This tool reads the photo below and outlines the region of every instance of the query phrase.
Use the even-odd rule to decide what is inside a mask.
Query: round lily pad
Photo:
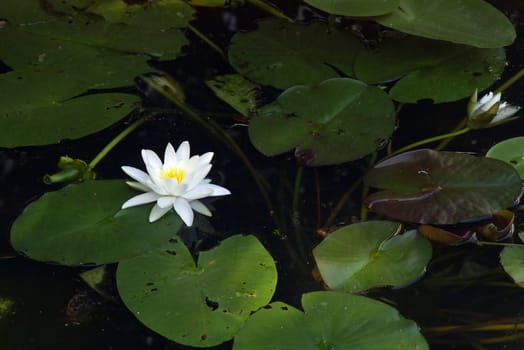
[[[231,339],[251,313],[269,302],[275,290],[277,278],[276,268],[272,258],[259,241],[253,236],[236,235],[222,241],[220,245],[208,251],[200,253],[196,264],[186,247],[180,242],[173,242],[170,248],[158,251],[121,262],[117,270],[117,285],[119,293],[125,304],[141,322],[149,328],[178,343],[198,347],[210,347]]]
[[[339,229],[327,236],[313,251],[314,256],[320,273],[325,283],[332,289],[353,292],[363,291],[373,287],[404,285],[417,278],[423,273],[432,255],[431,244],[413,229],[402,234],[396,234],[400,228],[400,224],[387,221],[368,221],[347,226]]]
[[[453,42],[483,48],[495,48],[509,45],[514,41],[516,34],[513,25],[505,15],[487,2],[482,0],[402,0],[398,9],[385,15],[373,18],[382,25],[403,32],[423,37]]]
[[[524,137],[515,137],[503,141],[496,144],[489,149],[486,155],[487,157],[501,160],[513,166],[519,174],[522,180],[524,178]]]
[[[59,263],[64,265],[99,264],[109,263],[127,259],[150,250],[169,244],[169,240],[175,236],[182,222],[178,215],[168,215],[153,224],[148,222],[150,207],[143,206],[120,210],[122,203],[137,193],[126,185],[123,180],[100,180],[87,182],[67,186],[57,191],[47,193],[26,207],[24,211],[15,221],[11,230],[11,245],[17,250],[36,260]]]
[[[356,37],[348,31],[330,31],[325,23],[312,23],[308,25],[290,23],[286,21],[270,19],[258,22],[258,28],[250,33],[239,32],[233,36],[228,54],[231,65],[241,74],[261,84],[268,85],[281,89],[285,89],[295,85],[304,84],[315,84],[327,79],[340,76],[339,70],[351,77],[353,61],[356,53],[362,46]]]
[[[103,20],[83,17],[78,9],[83,7],[76,1],[60,1],[61,5],[75,11],[75,16],[53,16],[35,1],[30,1],[30,9],[14,1],[2,1],[2,17],[10,24],[1,29],[2,45],[11,49],[2,51],[0,59],[13,70],[0,75],[0,90],[9,92],[0,95],[1,110],[0,115],[0,147],[13,147],[56,143],[63,139],[79,138],[106,128],[124,117],[135,108],[139,100],[139,96],[120,93],[95,93],[84,95],[88,90],[116,88],[132,84],[134,76],[151,69],[147,62],[152,56],[173,59],[179,55],[181,48],[187,41],[182,33],[176,29],[162,30],[137,25],[111,24]],[[177,0],[161,1],[161,4],[170,3],[172,8],[186,7],[193,11],[190,6]],[[118,10],[123,17],[127,6],[124,1],[114,0],[113,4],[118,3],[124,7]],[[149,12],[140,7],[143,11],[135,11],[137,22]],[[155,2],[154,8],[160,7],[160,2]],[[186,22],[191,19],[187,15]]]
[[[347,293],[328,291],[306,293],[302,297],[303,312],[282,302],[274,302],[260,310],[250,317],[235,338],[232,350],[299,349],[303,350],[336,349],[352,349],[367,350],[386,349],[390,350],[411,349],[426,350],[428,346],[415,323],[401,316],[393,307],[372,299]]]
[[[371,50],[361,50],[356,58],[354,69],[357,78],[368,83],[381,83],[399,79],[389,92],[393,99],[402,102],[413,103],[423,99],[431,99],[436,103],[454,101],[470,96],[475,89],[483,90],[495,82],[503,72],[506,64],[505,53],[502,48],[488,49],[483,49],[440,41],[408,36],[401,38],[392,38],[382,41],[378,47]]]
[[[378,188],[382,190],[365,197],[364,201],[368,208],[397,220],[427,224],[454,224],[470,219],[493,214],[510,206],[519,195],[521,190],[521,182],[520,177],[513,167],[503,161],[456,152],[438,152],[427,148],[400,154],[379,163],[364,176],[364,183],[368,186]]]
[[[313,166],[342,163],[360,158],[376,150],[393,132],[395,120],[395,113],[393,103],[386,93],[377,88],[349,78],[333,78],[325,81],[318,85],[292,87],[281,94],[276,101],[261,108],[249,124],[249,135],[252,143],[262,153],[269,156],[283,153],[295,148],[295,155],[302,164]]]
[[[306,3],[328,13],[332,14],[348,16],[375,16],[384,14],[394,11],[399,5],[401,0],[305,0]]]
[[[514,280],[517,285],[524,288],[524,245],[520,246],[516,246],[506,247],[501,251],[500,256],[500,260],[501,264],[504,269],[510,276]],[[524,239],[524,232],[520,232],[518,235],[522,241]]]

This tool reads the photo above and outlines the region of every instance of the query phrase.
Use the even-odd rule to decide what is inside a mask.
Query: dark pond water
[[[118,300],[107,300],[90,289],[77,275],[86,268],[71,268],[34,262],[16,254],[9,245],[9,231],[13,222],[27,204],[45,192],[61,187],[44,185],[41,176],[54,171],[57,159],[64,154],[89,160],[124,127],[124,122],[86,138],[47,146],[0,150],[0,299],[12,300],[13,305],[7,315],[0,316],[0,349],[11,350],[56,349],[190,349],[171,342],[142,326]],[[434,349],[524,349],[524,340],[515,339],[515,328],[497,332],[445,332],[435,327],[486,323],[506,320],[508,324],[520,322],[524,316],[524,290],[516,286],[500,267],[497,247],[474,247],[465,245],[460,247],[434,246],[436,258],[421,281],[403,289],[371,291],[369,295],[395,305],[403,315],[416,321]],[[244,166],[219,142],[179,115],[147,124],[120,143],[97,168],[99,179],[123,178],[120,168],[122,164],[140,164],[139,151],[144,146],[161,151],[167,142],[190,140],[193,153],[201,153],[211,150],[215,152],[213,171],[215,181],[224,184],[234,194],[217,203],[212,222],[217,236],[208,235],[204,243],[211,246],[221,237],[237,233],[253,233],[269,247],[278,264],[280,277],[276,298],[299,307],[299,296],[304,292],[321,288],[310,276],[299,271],[287,257],[282,241],[287,238],[273,235],[274,226]],[[313,245],[316,241],[316,178],[320,179],[321,215],[325,220],[338,195],[344,191],[354,179],[354,169],[352,164],[305,170],[301,191],[301,231]],[[182,82],[190,98],[189,103],[201,110],[228,111],[202,85],[203,79],[231,70],[208,47],[193,40],[186,57],[162,67]],[[456,122],[457,109],[463,108],[463,104],[453,103],[434,106],[426,103],[405,108],[394,141],[401,145],[449,130]],[[267,159],[252,149],[243,126],[234,127],[228,119],[221,122],[250,156],[257,168],[274,184],[282,199],[279,210],[286,212],[296,169],[296,161],[288,155]],[[251,27],[253,18],[265,15],[252,7],[247,6],[239,10],[201,9],[195,26],[202,28],[219,44],[225,47],[232,32]],[[492,145],[507,138],[524,135],[524,118],[501,127],[473,132],[450,143],[447,149],[483,153]],[[524,34],[524,3],[516,1],[492,1],[507,13],[520,32]],[[509,63],[505,76],[509,76],[524,67],[524,40],[520,37],[508,51]],[[524,105],[524,82],[518,82],[506,97],[518,105]],[[308,17],[312,14],[304,8],[297,10],[297,3],[290,1],[279,4],[286,13]],[[359,215],[359,203],[350,201],[340,222],[351,222],[351,215]],[[517,212],[517,231],[523,222],[523,216]],[[226,343],[216,349],[229,349],[232,344]]]

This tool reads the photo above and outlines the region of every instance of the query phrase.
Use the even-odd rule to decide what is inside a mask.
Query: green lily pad
[[[501,264],[504,269],[511,277],[515,282],[519,286],[524,288],[524,245],[522,246],[517,246],[505,247],[501,252],[500,256],[500,260]],[[521,240],[524,240],[524,232],[520,232],[519,236]]]
[[[258,86],[243,77],[243,76],[236,74],[216,76],[215,79],[206,81],[206,85],[215,93],[215,95],[235,109],[245,117],[251,117],[251,115],[255,113],[258,103],[257,98],[258,90]]]
[[[172,28],[178,28],[185,27],[193,18],[194,9],[184,1],[180,0],[164,0],[148,1],[143,4],[129,4],[123,0],[99,0],[91,4],[85,11],[98,14],[103,17],[108,23],[124,23],[131,26],[142,27],[161,31]]]
[[[347,16],[375,16],[385,14],[394,11],[400,5],[400,0],[305,0],[306,3],[328,13],[333,14]]]
[[[183,243],[174,242],[169,250],[162,250],[121,262],[117,270],[117,288],[125,304],[141,322],[154,331],[178,343],[198,347],[210,347],[231,339],[251,313],[269,302],[275,290],[277,278],[276,268],[272,258],[259,241],[253,236],[244,236],[236,235],[225,240],[218,246],[208,251],[200,252],[197,265]]]
[[[453,152],[439,152],[427,149],[423,149],[400,154],[379,163],[365,175],[364,182],[367,186],[382,189],[381,191],[374,193],[365,198],[364,202],[370,209],[397,220],[428,224],[455,224],[465,220],[487,215],[491,215],[510,206],[520,193],[521,187],[520,177],[511,166],[499,160]]]
[[[387,221],[369,221],[342,227],[329,235],[312,251],[320,273],[325,283],[332,289],[355,293],[375,287],[404,285],[418,278],[423,272],[432,255],[431,244],[413,229],[402,234],[397,234],[400,228],[400,224]]]
[[[359,41],[349,32],[337,31],[329,32],[327,25],[323,23],[312,23],[308,25],[294,24],[278,20],[266,20],[258,22],[258,29],[248,33],[239,32],[233,36],[229,49],[229,60],[231,64],[238,72],[252,80],[265,85],[270,85],[280,89],[285,89],[295,85],[320,83],[321,81],[339,76],[338,69],[351,77],[352,67],[355,54],[361,47]]]
[[[503,48],[489,49],[483,49],[415,37],[407,37],[400,39],[389,39],[381,43],[377,49],[369,50],[361,50],[356,59],[354,68],[356,77],[368,83],[381,83],[401,78],[389,91],[392,98],[401,102],[414,103],[422,99],[432,99],[435,103],[454,101],[470,96],[475,89],[483,90],[493,84],[500,76],[504,70],[506,61]]]
[[[0,102],[3,107],[0,116],[0,147],[13,147],[54,143],[66,138],[78,138],[100,130],[121,119],[131,111],[139,100],[137,96],[122,94],[92,94],[76,98],[88,90],[113,88],[132,85],[134,76],[151,69],[147,62],[150,56],[173,58],[179,54],[181,47],[186,41],[180,32],[167,30],[154,33],[152,29],[127,26],[123,24],[113,25],[100,20],[89,20],[81,15],[66,18],[45,13],[37,1],[31,2],[35,8],[24,13],[18,8],[19,1],[4,1],[2,17],[8,19],[8,26],[0,30],[0,41],[6,49],[1,51],[0,59],[13,70],[0,76],[0,89],[7,92],[0,96]]]
[[[154,224],[148,223],[149,205],[120,210],[121,204],[137,193],[126,185],[123,180],[101,180],[99,181],[89,181],[76,185],[69,185],[57,191],[47,193],[27,206],[24,211],[15,221],[11,230],[11,243],[14,249],[25,254],[35,260],[60,263],[64,265],[101,264],[120,261],[169,244],[169,240],[174,237],[181,226],[182,220],[175,214],[166,216]]]
[[[428,38],[442,40],[484,48],[496,48],[511,45],[515,39],[516,35],[514,27],[506,16],[494,7],[485,1],[481,0],[401,0],[399,8],[391,13],[373,18],[382,25],[399,31]]]
[[[261,108],[249,125],[249,136],[254,146],[262,153],[269,156],[283,153],[295,148],[295,154],[299,161],[309,166],[313,166],[342,163],[363,157],[377,149],[393,132],[395,111],[393,104],[387,94],[377,88],[349,78],[334,78],[312,86],[295,86],[283,92],[276,101]]]
[[[414,322],[403,317],[392,307],[381,302],[366,297],[339,292],[328,291],[305,293],[302,297],[303,312],[281,302],[275,302],[255,313],[246,323],[234,339],[233,350],[297,349],[306,350],[331,349],[352,349],[367,350],[386,349],[390,350],[411,349],[423,350],[429,349],[428,345]]]
[[[503,141],[496,144],[489,149],[486,155],[487,157],[501,160],[513,166],[519,174],[522,180],[524,177],[524,137],[515,137]]]

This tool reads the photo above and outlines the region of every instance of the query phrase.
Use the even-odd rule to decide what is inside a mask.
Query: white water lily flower
[[[519,106],[514,106],[504,101],[501,101],[501,92],[494,94],[490,92],[485,95],[477,102],[477,91],[476,89],[469,101],[467,110],[468,114],[468,125],[474,129],[490,127],[511,121],[517,117],[511,118],[520,108]]]
[[[125,182],[133,188],[145,192],[129,199],[122,205],[122,209],[149,203],[156,202],[150,213],[149,221],[153,222],[159,219],[173,208],[187,226],[192,226],[194,215],[193,210],[207,216],[211,216],[211,211],[199,200],[206,197],[229,195],[230,191],[223,187],[211,184],[211,180],[205,178],[209,172],[212,166],[210,162],[213,156],[211,151],[200,156],[196,155],[190,158],[190,149],[189,142],[185,141],[180,144],[176,152],[170,142],[166,147],[163,163],[156,153],[150,150],[144,149],[140,152],[147,169],[147,173],[139,169],[123,165],[122,170],[137,182],[131,181]]]

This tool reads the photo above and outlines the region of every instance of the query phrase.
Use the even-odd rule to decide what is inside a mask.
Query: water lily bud
[[[47,184],[81,182],[81,181],[95,179],[96,174],[93,170],[89,168],[86,162],[80,159],[74,159],[70,157],[66,156],[61,156],[57,165],[60,171],[56,173],[51,175],[47,174],[43,176],[43,182]]]
[[[467,107],[468,119],[468,127],[472,129],[476,129],[492,127],[501,124],[505,123],[517,118],[512,116],[520,109],[520,107],[511,105],[504,101],[501,101],[501,93],[496,93],[490,92],[484,95],[481,99],[477,101],[478,93],[476,89],[471,97]]]

